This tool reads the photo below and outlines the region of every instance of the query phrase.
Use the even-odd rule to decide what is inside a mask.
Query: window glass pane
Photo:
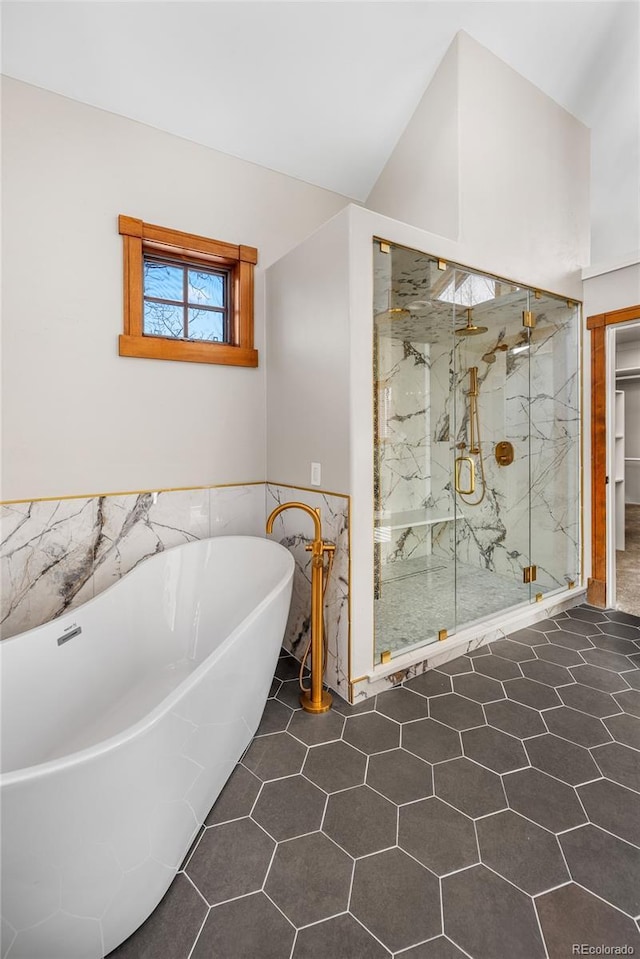
[[[143,334],[150,335],[177,338],[184,338],[183,310],[181,306],[144,301],[144,323]]]
[[[188,303],[219,307],[224,307],[224,276],[195,270],[189,270],[188,279]]]
[[[145,258],[144,263],[144,295],[164,299],[183,301],[183,283],[184,271],[182,267],[172,266]]]
[[[219,312],[206,310],[189,309],[189,340],[202,340],[216,342],[223,342],[224,338],[224,314]]]

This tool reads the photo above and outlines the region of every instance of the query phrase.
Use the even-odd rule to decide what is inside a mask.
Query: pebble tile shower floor
[[[505,959],[569,959],[581,943],[594,948],[627,946],[628,955],[640,955],[640,617],[580,606],[461,657],[354,708],[336,698],[332,712],[311,717],[297,707],[296,661],[283,654],[258,733],[230,778],[161,904],[138,931],[110,955],[110,959]]]

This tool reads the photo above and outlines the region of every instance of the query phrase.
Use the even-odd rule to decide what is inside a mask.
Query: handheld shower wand
[[[480,434],[480,424],[477,400],[479,395],[478,382],[478,367],[469,367],[470,388],[467,394],[469,398],[469,455],[462,455],[456,458],[454,471],[455,487],[456,492],[467,505],[474,506],[480,505],[484,498],[486,490],[486,482]],[[481,492],[479,498],[474,501],[465,500],[464,496],[473,496],[476,492],[476,467],[473,457],[477,457],[481,483]],[[468,469],[468,481],[466,485],[462,486],[462,474],[465,463]],[[464,443],[461,448],[465,448]]]

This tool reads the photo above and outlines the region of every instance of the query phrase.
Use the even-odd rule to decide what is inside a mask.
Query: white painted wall
[[[366,206],[419,227],[460,241],[461,247],[470,251],[466,264],[557,293],[589,260],[589,132],[584,125],[476,41],[461,31],[455,38],[430,86],[368,199]],[[459,209],[459,230],[454,229],[453,212]],[[438,196],[442,196],[443,208],[438,205]]]
[[[459,139],[458,46],[455,39],[444,57],[366,201],[368,208],[401,221],[419,226],[452,239],[457,239],[459,232]]]
[[[4,78],[2,92],[3,365],[2,386],[3,500],[112,491],[246,482],[266,479],[264,270],[347,203],[344,197],[112,114],[76,102],[17,81]],[[261,364],[257,370],[118,357],[117,338],[122,329],[122,241],[116,229],[120,212],[172,228],[257,247],[255,330]]]
[[[268,327],[267,363],[267,475],[271,481],[306,487],[310,485],[311,462],[321,463],[321,489],[344,493],[349,491],[349,403],[350,385],[349,362],[349,240],[348,210],[340,213],[268,270],[266,283]],[[369,351],[369,344],[363,344],[363,350]]]

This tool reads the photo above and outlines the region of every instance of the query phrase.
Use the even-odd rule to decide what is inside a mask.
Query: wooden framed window
[[[258,366],[258,354],[253,345],[253,305],[254,293],[253,268],[257,260],[257,249],[235,245],[145,223],[138,219],[120,215],[119,230],[124,242],[124,332],[119,338],[119,354],[127,356],[254,367]]]

